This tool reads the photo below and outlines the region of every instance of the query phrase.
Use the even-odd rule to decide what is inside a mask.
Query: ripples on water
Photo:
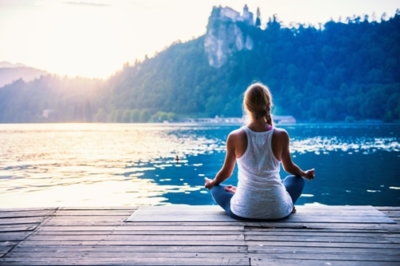
[[[212,178],[223,164],[226,135],[238,126],[230,126],[170,124],[151,125],[147,124],[2,124],[0,128],[0,207],[61,206],[110,206],[176,204],[212,204],[211,198],[203,186],[205,176]],[[360,204],[360,196],[353,202],[349,202],[353,196],[375,193],[390,193],[388,200],[393,201],[395,205],[399,203],[400,185],[397,172],[378,185],[369,182],[373,179],[383,179],[374,172],[357,181],[355,177],[364,171],[353,167],[365,159],[371,157],[372,163],[383,156],[385,161],[377,164],[382,176],[386,176],[385,170],[394,172],[393,162],[398,164],[400,147],[398,136],[399,126],[374,127],[370,126],[299,126],[285,127],[291,136],[291,151],[296,162],[304,168],[314,166],[317,170],[317,179],[308,185],[309,189],[305,191],[299,203],[346,204]],[[329,201],[338,194],[345,202]],[[359,182],[371,183],[371,187],[361,187]],[[323,180],[332,182],[331,187],[322,185]],[[236,169],[230,183],[236,183]],[[378,205],[371,202],[365,202],[365,204]],[[180,161],[174,160],[177,155]],[[351,180],[345,181],[351,175]]]

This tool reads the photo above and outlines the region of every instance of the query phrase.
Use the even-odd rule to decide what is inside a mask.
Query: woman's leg
[[[241,218],[232,213],[232,212],[230,208],[230,203],[232,196],[233,198],[234,193],[226,191],[224,185],[217,185],[212,187],[210,191],[214,201],[224,209],[228,215],[234,218]]]
[[[301,176],[297,176],[292,175],[288,176],[283,180],[283,183],[292,199],[293,205],[301,195],[302,191],[303,190],[305,181],[304,180]]]

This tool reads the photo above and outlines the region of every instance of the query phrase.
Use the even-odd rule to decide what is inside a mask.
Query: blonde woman
[[[314,179],[315,173],[314,169],[304,171],[292,161],[289,149],[289,135],[285,130],[274,127],[271,116],[272,98],[269,89],[261,83],[255,83],[248,87],[244,96],[243,107],[248,118],[247,124],[239,129],[232,131],[227,138],[226,147],[226,157],[222,167],[213,180],[205,178],[205,187],[210,189],[213,198],[231,217],[239,219],[281,219],[296,211],[294,204],[301,194],[304,186],[304,178],[310,180]],[[237,187],[220,184],[231,176],[237,161],[238,165],[238,183]],[[281,162],[285,171],[291,174],[283,180],[279,179],[280,164]]]

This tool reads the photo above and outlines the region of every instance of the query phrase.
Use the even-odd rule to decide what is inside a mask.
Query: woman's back
[[[232,212],[239,216],[244,217],[264,219],[273,219],[285,217],[290,214],[293,208],[292,201],[281,181],[279,173],[280,167],[280,163],[273,153],[271,144],[273,136],[275,130],[271,126],[268,131],[258,132],[253,131],[246,126],[241,128],[245,134],[247,143],[245,151],[237,160],[239,172],[238,177],[238,186],[236,192],[231,201]],[[243,146],[238,143],[239,148]]]

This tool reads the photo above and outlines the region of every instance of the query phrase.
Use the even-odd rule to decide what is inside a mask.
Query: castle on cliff
[[[241,21],[249,25],[254,25],[253,13],[249,11],[247,4],[246,4],[243,9],[243,14],[241,15],[240,13],[229,7],[224,7],[220,9],[220,17],[221,19],[226,18],[230,19],[233,21]]]
[[[210,16],[204,41],[204,49],[207,55],[210,66],[218,68],[225,64],[228,59],[229,55],[236,51],[247,50],[252,50],[254,45],[253,40],[247,31],[237,25],[243,23],[250,27],[259,26],[259,9],[257,9],[257,18],[255,24],[253,17],[253,13],[249,11],[248,7],[246,4],[243,9],[243,15],[229,7],[214,7]]]

